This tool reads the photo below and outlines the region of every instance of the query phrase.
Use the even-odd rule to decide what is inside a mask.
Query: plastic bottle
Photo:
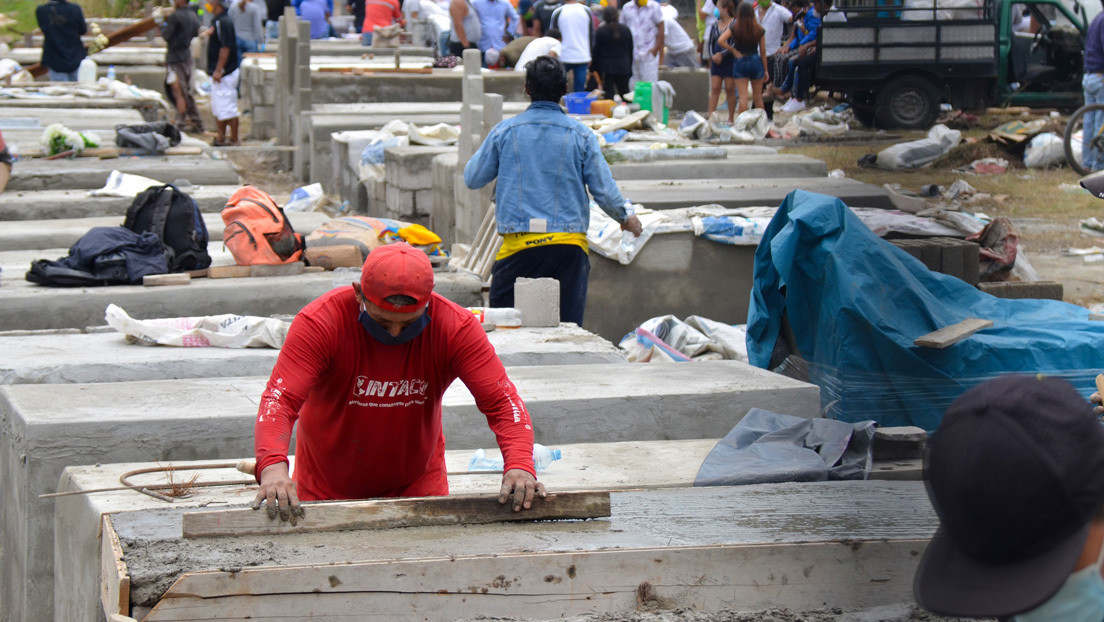
[[[551,449],[535,442],[534,447],[534,459],[535,467],[538,472],[544,471],[552,462],[561,459],[561,450],[557,449]]]
[[[96,62],[90,58],[86,57],[80,63],[78,70],[78,83],[94,83],[97,79],[97,73],[98,67]]]
[[[520,311],[515,308],[470,307],[469,309],[481,323],[490,323],[496,326],[505,328],[522,326],[522,320]]]
[[[109,81],[114,81],[116,78],[116,71],[114,65],[109,65],[106,76]]]
[[[504,461],[500,458],[489,458],[484,449],[477,449],[473,454],[469,462],[468,471],[489,471],[504,470]],[[551,449],[535,442],[533,457],[536,471],[540,472],[545,470],[552,462],[561,459],[562,455],[560,449]]]

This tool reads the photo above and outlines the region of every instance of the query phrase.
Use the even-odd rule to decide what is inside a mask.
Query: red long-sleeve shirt
[[[375,27],[384,27],[394,23],[404,24],[405,20],[398,0],[365,0],[365,18],[362,27],[362,32],[374,32]]]
[[[442,394],[457,377],[463,381],[486,416],[503,454],[506,469],[519,468],[534,473],[532,458],[533,431],[528,413],[479,323],[469,311],[433,293],[427,312],[431,319],[422,334],[402,345],[385,345],[372,338],[359,323],[359,305],[350,286],[325,294],[303,309],[294,320],[262,398],[255,427],[256,471],[258,478],[265,467],[285,460],[293,427],[298,420],[294,478],[302,500],[353,499],[387,496],[448,495],[442,425]]]

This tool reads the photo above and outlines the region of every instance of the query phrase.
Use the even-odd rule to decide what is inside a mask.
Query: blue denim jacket
[[[465,167],[464,180],[468,188],[480,188],[498,178],[495,194],[497,229],[500,234],[527,232],[587,232],[590,212],[587,188],[601,209],[618,222],[626,221],[624,200],[615,183],[608,165],[603,157],[598,141],[590,129],[566,115],[556,103],[537,100],[525,112],[494,127]]]

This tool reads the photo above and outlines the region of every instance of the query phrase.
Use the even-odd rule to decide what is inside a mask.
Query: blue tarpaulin
[[[798,353],[809,363],[810,380],[821,387],[821,399],[827,415],[850,423],[870,419],[883,426],[915,425],[933,432],[947,406],[965,390],[993,376],[1011,372],[1051,374],[1069,379],[1086,397],[1094,390],[1092,380],[1104,365],[1104,322],[1090,321],[1086,308],[1057,301],[998,299],[954,277],[929,271],[921,262],[875,235],[838,198],[797,190],[786,196],[757,248],[747,330],[748,356],[753,366],[768,367],[784,311],[793,330]],[[991,320],[995,325],[945,349],[913,346],[915,338],[972,317]]]

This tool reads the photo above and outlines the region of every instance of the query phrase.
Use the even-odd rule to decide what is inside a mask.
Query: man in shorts
[[[174,10],[165,20],[161,27],[161,33],[166,42],[166,86],[177,112],[176,123],[183,132],[203,132],[203,123],[192,92],[192,79],[194,68],[194,61],[190,50],[191,40],[199,34],[199,21],[195,11],[190,8],[188,0],[174,0]]]
[[[224,4],[227,0],[210,0],[207,5],[214,18],[208,43],[208,71],[212,78],[211,101],[212,112],[217,122],[217,135],[213,144],[217,146],[239,145],[238,124],[237,88],[239,79],[235,29]]]

